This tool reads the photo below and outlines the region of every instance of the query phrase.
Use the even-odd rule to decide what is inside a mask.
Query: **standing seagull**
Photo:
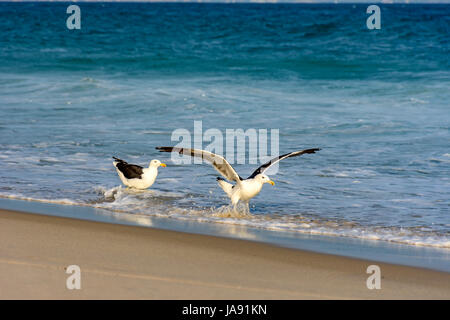
[[[167,147],[157,147],[155,148],[161,152],[176,152],[185,155],[202,158],[210,162],[219,173],[229,181],[236,181],[235,185],[230,184],[222,178],[218,177],[217,180],[220,186],[230,198],[233,206],[236,206],[239,201],[245,202],[248,207],[249,200],[258,194],[261,190],[264,183],[275,184],[264,172],[272,165],[284,159],[291,157],[300,156],[304,154],[310,154],[320,150],[319,148],[309,149],[288,153],[277,157],[264,164],[257,169],[246,179],[241,178],[227,161],[221,156],[207,151],[187,148]]]
[[[166,167],[166,164],[162,163],[158,160],[155,159],[150,162],[148,168],[144,168],[140,166],[132,164],[129,164],[125,161],[115,157],[113,157],[114,161],[113,163],[120,178],[124,185],[134,188],[139,189],[146,189],[150,187],[155,181],[158,174],[158,166]]]

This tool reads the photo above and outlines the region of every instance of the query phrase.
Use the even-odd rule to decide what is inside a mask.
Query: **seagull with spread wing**
[[[268,176],[264,174],[271,166],[286,158],[300,156],[304,154],[312,154],[321,149],[317,148],[301,150],[285,154],[277,157],[264,164],[257,169],[246,179],[241,178],[230,164],[222,156],[203,150],[173,147],[157,147],[155,148],[161,152],[176,152],[180,154],[187,155],[204,159],[212,164],[215,169],[225,178],[230,181],[234,181],[236,185],[233,185],[222,178],[218,177],[217,180],[220,186],[230,198],[233,205],[236,206],[240,200],[248,205],[249,200],[257,195],[261,191],[263,184],[268,183],[274,186],[274,183]]]

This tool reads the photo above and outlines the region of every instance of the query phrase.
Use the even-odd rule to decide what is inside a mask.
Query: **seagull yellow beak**
[[[168,166],[166,164],[162,163],[161,162],[160,166],[164,167]]]
[[[269,180],[268,183],[269,183],[273,186],[276,184],[271,180]]]

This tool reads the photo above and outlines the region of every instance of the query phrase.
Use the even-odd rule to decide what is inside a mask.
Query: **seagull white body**
[[[232,204],[235,205],[240,201],[247,203],[260,192],[264,183],[269,183],[274,185],[274,182],[270,180],[269,176],[263,175],[258,175],[257,177],[236,182],[234,186],[232,184],[220,179],[218,179],[219,186],[223,189],[230,199]]]
[[[227,161],[221,156],[207,151],[187,148],[167,147],[157,147],[156,149],[162,152],[176,152],[204,159],[211,163],[216,170],[225,178],[231,181],[236,181],[235,186],[221,178],[217,178],[219,185],[223,189],[230,199],[232,204],[236,206],[240,200],[246,204],[261,191],[263,184],[268,183],[274,186],[274,182],[266,175],[264,173],[270,166],[286,158],[298,156],[309,153],[313,153],[320,150],[319,148],[301,150],[282,155],[275,158],[264,164],[257,169],[246,179],[241,178]]]
[[[131,188],[142,189],[146,189],[153,185],[155,181],[158,174],[158,167],[161,166],[165,167],[166,165],[155,159],[151,161],[148,168],[144,168],[137,165],[130,164],[118,158],[114,158],[116,161],[113,162],[120,179],[124,185]]]
[[[120,179],[125,186],[133,188],[142,189],[146,189],[153,185],[156,179],[158,172],[159,171],[155,168],[145,168],[143,169],[144,173],[141,178],[136,178],[128,179],[123,175],[121,171],[116,168],[116,170],[118,174]]]

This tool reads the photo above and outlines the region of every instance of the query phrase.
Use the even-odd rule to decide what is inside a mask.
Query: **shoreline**
[[[211,299],[450,299],[450,273],[410,267],[280,247],[258,242],[165,230],[33,214],[8,210],[0,210],[0,277],[0,299]],[[82,275],[82,290],[68,290],[65,286],[68,275],[64,268],[74,264],[80,266]],[[379,264],[381,271],[381,290],[369,290],[366,285],[368,265]]]
[[[159,229],[195,234],[217,236],[234,239],[239,239],[265,243],[277,246],[314,252],[348,257],[366,260],[374,260],[392,264],[416,267],[446,272],[450,273],[450,250],[441,248],[403,244],[381,240],[371,240],[347,237],[270,230],[241,225],[216,223],[208,221],[196,221],[127,213],[113,211],[90,206],[74,205],[5,198],[0,198],[0,209],[84,220]]]

